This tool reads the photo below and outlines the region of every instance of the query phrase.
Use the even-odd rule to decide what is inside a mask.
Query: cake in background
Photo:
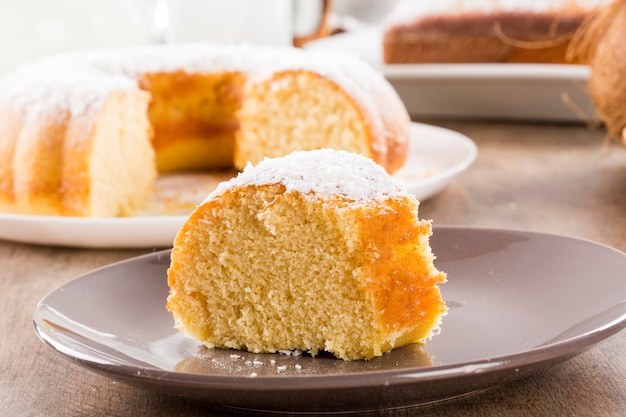
[[[131,215],[141,210],[151,192],[158,172],[231,168],[241,169],[249,162],[255,163],[267,156],[281,156],[294,151],[329,147],[360,153],[373,159],[392,172],[404,164],[408,150],[410,120],[405,107],[395,91],[382,75],[358,59],[339,53],[306,51],[292,47],[265,47],[246,45],[190,44],[186,45],[159,45],[56,56],[25,67],[0,82],[0,210],[25,214],[105,217]]]
[[[565,55],[571,38],[581,24],[609,4],[611,0],[441,0],[434,1],[404,0],[397,4],[383,22],[383,61],[388,64],[421,63],[582,63],[578,61],[569,61]]]

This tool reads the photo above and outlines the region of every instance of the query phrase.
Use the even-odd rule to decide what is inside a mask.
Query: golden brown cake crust
[[[5,121],[0,123],[0,210],[5,211],[13,211],[15,207],[14,174],[13,169],[13,158],[22,126],[22,114],[8,106],[0,107],[0,120]]]
[[[416,17],[412,23],[390,23],[385,28],[383,38],[383,48],[384,62],[389,64],[416,63],[581,63],[579,59],[569,60],[566,53],[571,38],[584,21],[595,15],[596,11],[567,8],[542,12],[529,10],[503,11],[496,8],[492,11],[439,14]]]
[[[428,221],[415,222],[415,211],[407,210],[411,203],[404,201],[393,200],[387,202],[388,209],[374,216],[365,215],[368,220],[364,225],[364,242],[371,242],[368,250],[376,252],[376,258],[365,262],[364,275],[379,278],[368,283],[368,287],[372,293],[380,311],[382,321],[390,332],[399,330],[415,324],[415,317],[424,317],[410,335],[411,342],[423,342],[429,336],[432,329],[437,327],[439,318],[446,310],[437,284],[445,282],[445,275],[434,268],[428,240],[432,234],[431,225]]]

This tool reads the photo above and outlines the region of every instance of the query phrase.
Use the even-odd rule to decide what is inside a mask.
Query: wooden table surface
[[[444,191],[421,205],[421,217],[433,219],[435,225],[463,225],[525,229],[575,236],[603,243],[626,252],[626,150],[616,146],[605,146],[603,130],[593,130],[584,126],[512,123],[432,122],[465,133],[478,144],[479,155],[474,165]],[[101,250],[48,247],[0,241],[0,416],[141,416],[174,415],[186,416],[241,415],[245,412],[152,393],[97,375],[63,359],[41,343],[34,333],[31,318],[35,306],[41,297],[79,274],[110,263],[153,251],[151,247],[143,250]],[[626,416],[626,331],[622,331],[592,349],[556,366],[477,394],[436,404],[374,413],[385,416]]]

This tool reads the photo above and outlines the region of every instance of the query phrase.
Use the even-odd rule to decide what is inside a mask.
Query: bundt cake
[[[612,0],[546,0],[536,1],[514,0],[451,0],[425,1],[403,0],[396,5],[383,24],[383,54],[385,63],[473,63],[477,62],[508,63],[580,63],[569,60],[566,53],[571,38],[584,21],[594,15],[600,8],[608,5]]]
[[[194,44],[190,45],[163,45],[111,51],[88,52],[52,57],[23,68],[0,82],[0,210],[30,214],[81,216],[114,216],[135,214],[151,192],[155,178],[161,172],[235,167],[240,170],[249,162],[258,163],[264,156],[277,157],[298,149],[337,148],[360,153],[373,159],[392,172],[402,165],[407,153],[410,120],[405,108],[393,89],[380,74],[354,58],[332,53],[305,51],[294,48],[265,48],[248,46]]]
[[[177,234],[172,251],[168,279],[170,291],[166,306],[173,314],[177,328],[212,348],[229,348],[268,353],[286,350],[301,350],[314,355],[324,350],[344,360],[369,359],[407,344],[426,341],[439,327],[441,318],[447,310],[437,285],[445,281],[445,274],[435,268],[429,242],[431,223],[418,218],[418,202],[414,196],[398,188],[385,170],[364,156],[344,151],[322,149],[313,151],[297,151],[284,157],[266,159],[255,166],[249,165],[236,177],[220,184],[191,215]]]

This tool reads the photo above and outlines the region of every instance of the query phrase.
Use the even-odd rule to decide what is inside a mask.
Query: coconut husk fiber
[[[588,85],[588,91],[598,113],[598,117],[604,122],[610,135],[626,146],[626,4],[626,0],[616,0],[595,16],[583,24],[574,36],[569,51],[570,56],[584,56],[591,68],[591,73]]]

